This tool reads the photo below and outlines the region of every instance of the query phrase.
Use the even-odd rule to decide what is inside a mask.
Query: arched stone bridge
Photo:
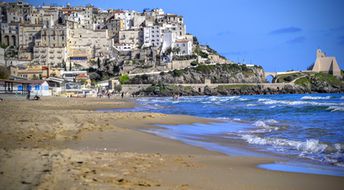
[[[285,72],[265,72],[265,78],[269,76],[273,76],[271,77],[275,78],[279,75],[290,74],[299,73],[306,72],[304,71],[289,71]]]

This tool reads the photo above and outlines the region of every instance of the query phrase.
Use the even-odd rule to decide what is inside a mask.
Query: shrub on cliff
[[[125,74],[123,76],[122,74],[119,78],[120,83],[122,84],[126,84],[129,80],[129,76]]]

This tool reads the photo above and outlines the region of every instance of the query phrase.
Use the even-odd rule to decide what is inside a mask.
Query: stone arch
[[[5,35],[4,39],[6,47],[7,46],[11,45],[10,44],[10,39],[8,35]]]
[[[269,74],[271,75],[266,75],[265,77],[265,81],[267,81],[269,83],[273,83],[275,79],[274,75],[273,75]]]
[[[264,78],[265,76],[265,81],[269,82],[270,83],[274,83],[276,79],[277,75],[277,73],[273,72],[265,72]]]
[[[11,36],[12,44],[13,46],[17,46],[16,40],[16,36],[14,35]]]

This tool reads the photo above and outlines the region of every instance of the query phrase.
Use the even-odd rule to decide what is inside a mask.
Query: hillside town
[[[54,82],[60,80],[54,78],[66,79],[74,76],[74,82],[89,81],[88,71],[94,69],[102,70],[107,69],[113,74],[128,73],[140,73],[156,71],[165,71],[189,67],[191,62],[202,62],[209,61],[207,57],[198,56],[193,53],[196,46],[199,52],[207,51],[207,47],[199,46],[196,38],[192,35],[187,33],[185,24],[182,16],[166,13],[161,9],[147,9],[140,12],[129,10],[116,10],[112,9],[102,10],[90,5],[73,7],[68,4],[64,6],[42,6],[36,7],[21,1],[15,2],[2,2],[0,6],[1,18],[0,16],[1,27],[0,42],[1,46],[0,55],[1,64],[11,68],[11,75],[18,78],[35,80],[53,78]],[[211,58],[218,62],[228,63],[228,61],[213,53]]]
[[[218,65],[237,64],[220,55],[208,46],[200,44],[195,36],[187,32],[183,16],[167,13],[160,9],[146,9],[141,12],[115,9],[102,10],[91,5],[81,6],[72,6],[68,4],[64,6],[50,5],[34,6],[19,0],[15,2],[0,2],[0,33],[0,64],[10,69],[8,81],[1,81],[2,92],[19,92],[24,93],[29,90],[36,89],[42,95],[59,95],[66,93],[96,94],[102,91],[121,92],[120,84],[132,77],[142,76],[146,78],[151,75],[162,75],[173,71],[191,68],[200,65]],[[341,77],[341,70],[334,58],[327,58],[318,49],[315,67],[308,69],[314,72],[322,72],[331,73],[337,77]],[[270,73],[261,74],[255,82],[260,83],[264,82],[265,78]],[[240,64],[246,67],[256,67],[251,64]],[[201,81],[212,81],[211,76]],[[278,72],[272,75],[276,81]],[[242,77],[235,82],[245,81]],[[44,89],[48,92],[40,92]]]

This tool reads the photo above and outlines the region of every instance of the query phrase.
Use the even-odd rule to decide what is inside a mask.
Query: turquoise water
[[[218,120],[218,122],[209,124],[203,124],[181,125],[177,126],[169,125],[160,125],[164,130],[159,129],[151,132],[170,138],[183,141],[183,142],[222,152],[233,155],[246,155],[247,149],[264,154],[269,153],[276,155],[293,162],[306,163],[316,166],[326,166],[329,171],[321,174],[330,174],[332,169],[336,170],[336,175],[344,171],[344,150],[344,94],[313,94],[311,95],[265,95],[243,96],[229,96],[219,97],[215,96],[189,97],[181,97],[176,101],[171,98],[167,97],[141,98],[137,100],[139,106],[131,109],[121,109],[115,111],[135,111],[154,112],[170,114],[182,114],[210,118]],[[310,169],[310,173],[317,173],[318,168]],[[306,168],[304,167],[296,167],[294,163],[289,169],[296,168]],[[280,168],[281,164],[276,164],[273,168],[269,169]],[[261,168],[269,168],[268,164]]]

